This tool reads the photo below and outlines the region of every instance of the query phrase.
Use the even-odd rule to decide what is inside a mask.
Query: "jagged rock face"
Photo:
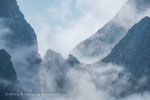
[[[10,93],[15,92],[20,92],[18,91],[22,92],[23,91],[19,82],[17,79],[17,76],[15,71],[13,67],[13,65],[11,61],[11,56],[4,50],[0,50],[0,99],[3,100],[23,100],[23,98],[19,96],[8,96],[9,93],[12,92]],[[7,92],[7,97],[6,95]]]
[[[150,16],[150,1],[148,0],[129,0],[123,7],[117,15],[109,22],[103,27],[99,30],[92,36],[86,40],[82,42],[78,45],[76,46],[72,52],[72,54],[76,56],[77,58],[86,63],[86,60],[94,60],[95,62],[95,59],[98,60],[103,58],[108,55],[111,51],[112,48],[117,44],[120,39],[122,39],[129,29],[137,22],[141,19],[146,16]]]
[[[150,17],[144,17],[139,23],[134,25],[128,32],[126,36],[116,45],[112,51],[107,57],[102,60],[103,62],[107,63],[111,62],[115,64],[122,65],[126,68],[124,69],[131,74],[131,80],[134,84],[134,86],[136,86],[140,80],[141,78],[145,78],[144,82],[137,88],[135,90],[139,91],[146,90],[150,90],[149,83],[150,83],[149,79],[150,71],[150,49],[149,45],[150,41]]]

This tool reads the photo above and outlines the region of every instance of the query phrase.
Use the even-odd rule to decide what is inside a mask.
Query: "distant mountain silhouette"
[[[43,77],[54,76],[42,81],[46,81],[43,83],[46,83],[49,79],[49,81],[53,79],[53,88],[54,86],[56,90],[53,90],[53,92],[64,92],[62,93],[69,91],[68,88],[70,84],[68,79],[67,76],[67,72],[72,68],[76,68],[74,67],[80,66],[80,62],[72,55],[69,55],[68,59],[64,59],[61,55],[61,54],[58,53],[50,49],[49,49],[43,58],[42,61],[41,65],[41,69],[45,69],[45,72],[44,70],[43,75],[47,75]],[[49,92],[52,90],[50,89],[52,85],[48,87],[45,84],[45,88],[44,91],[49,91]],[[44,74],[45,73],[47,74]]]

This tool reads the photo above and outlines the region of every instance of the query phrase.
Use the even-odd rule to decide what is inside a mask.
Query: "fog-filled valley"
[[[150,100],[150,77],[149,79],[150,72],[150,49],[149,45],[150,41],[150,0],[128,0],[113,19],[111,20],[94,34],[90,37],[77,45],[68,56],[68,58],[64,58],[60,53],[55,51],[49,48],[42,58],[38,50],[39,49],[38,44],[41,41],[37,41],[37,36],[34,30],[31,26],[26,20],[24,15],[20,10],[16,0],[0,0],[0,99],[3,100]]]

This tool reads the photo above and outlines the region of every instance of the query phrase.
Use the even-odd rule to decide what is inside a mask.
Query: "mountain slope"
[[[0,23],[1,29],[6,28],[10,31],[6,31],[2,33],[4,35],[2,35],[3,37],[2,38],[4,42],[2,46],[6,46],[4,47],[9,49],[10,53],[12,53],[11,51],[14,49],[23,48],[24,50],[27,46],[29,50],[26,52],[29,53],[33,56],[31,57],[34,58],[34,56],[39,56],[38,51],[37,44],[37,40],[36,35],[34,31],[30,25],[27,22],[24,17],[24,16],[19,9],[19,5],[18,7],[16,0],[0,0]],[[31,62],[35,60],[33,59],[31,60],[30,58]],[[29,56],[28,54],[27,56]],[[32,48],[29,48],[30,47]]]
[[[112,51],[107,57],[102,60],[103,61],[109,63],[107,62],[112,62],[117,64],[121,64],[130,68],[135,70],[131,70],[129,71],[134,71],[138,70],[142,68],[143,72],[144,70],[148,73],[150,73],[146,71],[150,71],[150,69],[147,67],[150,66],[150,49],[149,45],[150,41],[150,17],[144,17],[139,23],[134,25],[129,31],[125,37],[116,45]]]
[[[86,40],[82,42],[78,45],[76,46],[72,52],[77,58],[85,62],[86,62],[86,60],[90,61],[94,60],[95,61],[99,59],[101,59],[110,53],[111,50],[114,46],[127,32],[132,26],[142,18],[145,16],[149,16],[150,14],[150,1],[148,0],[128,0],[128,1],[122,8],[118,14],[109,22],[103,27],[100,29],[92,36]]]
[[[132,80],[135,86],[139,83],[141,84],[140,85],[137,89],[137,86],[135,90],[140,91],[149,89],[150,91],[149,83],[150,85],[150,77],[149,79],[150,71],[150,44],[149,46],[150,40],[150,17],[144,17],[140,22],[136,24],[130,29],[125,37],[116,45],[112,51],[106,58],[102,59],[103,62],[107,63],[111,62],[111,63],[119,65],[123,65],[125,68],[125,70],[131,74],[130,79],[131,77],[130,81]],[[143,79],[145,80],[140,83],[140,80]]]
[[[41,61],[40,54],[39,56],[38,49],[37,40],[36,35],[34,31],[30,25],[27,22],[24,17],[24,16],[19,9],[19,7],[17,4],[16,0],[0,0],[0,48],[5,48],[12,57],[12,59],[16,72],[17,72],[19,81],[23,84],[24,88],[28,89],[29,90],[33,88],[30,88],[34,86],[37,88],[35,83],[37,83],[38,82],[33,82],[34,85],[32,86],[28,86],[33,83],[31,82],[39,79],[38,78],[34,79],[39,75],[35,75],[37,74],[39,70],[38,65]],[[28,77],[30,77],[31,80],[30,81]]]

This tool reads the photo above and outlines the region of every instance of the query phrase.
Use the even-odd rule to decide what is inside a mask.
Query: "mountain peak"
[[[49,59],[48,58],[50,59],[51,58],[59,58],[64,59],[61,54],[54,51],[50,49],[48,49],[44,57],[45,58]]]
[[[20,12],[19,7],[17,4],[17,1],[15,0],[0,0],[0,17],[10,18],[15,17],[24,17],[22,13]]]
[[[65,61],[65,60],[60,53],[58,53],[50,49],[48,50],[47,51],[43,59],[43,64],[45,64],[45,66],[54,67],[58,66],[62,66]]]
[[[142,22],[146,23],[144,22],[148,23],[150,20],[149,21],[150,17],[149,16],[145,16],[140,22]]]

